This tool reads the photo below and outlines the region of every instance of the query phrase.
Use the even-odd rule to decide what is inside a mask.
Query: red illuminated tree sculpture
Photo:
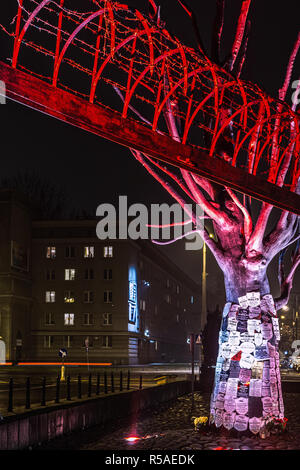
[[[18,13],[14,22],[15,32],[9,32],[2,24],[2,30],[15,40],[10,70],[19,69],[19,89],[12,91],[13,99],[20,99],[21,90],[30,85],[35,94],[30,102],[34,107],[39,99],[43,103],[38,109],[78,126],[78,104],[72,104],[72,94],[80,98],[84,109],[90,109],[89,122],[81,127],[94,131],[98,122],[90,122],[102,105],[134,130],[147,127],[148,134],[157,142],[168,136],[184,145],[192,145],[211,158],[212,167],[218,159],[219,167],[244,171],[246,182],[248,176],[300,195],[300,145],[299,116],[296,112],[296,100],[291,108],[284,102],[290,85],[295,58],[300,46],[300,33],[290,56],[285,78],[277,100],[266,95],[259,87],[240,78],[246,57],[250,26],[248,16],[251,0],[243,0],[232,48],[224,64],[220,59],[220,47],[223,29],[225,0],[218,0],[212,47],[212,60],[205,52],[193,13],[183,0],[177,0],[186,14],[191,18],[198,44],[197,50],[185,46],[175,37],[169,34],[160,18],[160,10],[155,0],[150,0],[150,17],[111,0],[85,0],[88,11],[70,11],[72,0],[18,0]],[[300,235],[299,216],[287,211],[278,211],[268,202],[259,202],[196,174],[193,170],[202,163],[175,154],[172,169],[141,151],[132,148],[132,154],[184,209],[211,251],[224,274],[226,298],[219,340],[219,348],[211,406],[210,422],[219,427],[259,433],[271,418],[284,419],[284,409],[281,390],[278,345],[280,337],[277,313],[288,301],[295,272],[300,263]],[[276,255],[279,259],[278,275],[281,291],[279,298],[273,300],[266,270]],[[211,220],[215,236],[210,237],[207,229],[199,227],[198,214],[186,205],[192,202],[202,207],[206,218]],[[57,87],[64,90],[69,109],[61,111],[56,93]],[[46,100],[38,91],[38,79],[48,83]],[[283,261],[292,254],[287,273]],[[113,139],[107,124],[105,136]],[[135,142],[138,149],[144,148],[142,142]],[[296,94],[300,91],[300,82]]]

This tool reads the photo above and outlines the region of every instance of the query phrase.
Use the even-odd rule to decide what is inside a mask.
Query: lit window
[[[195,303],[194,302],[194,296],[191,296],[190,299],[191,304]]]
[[[86,303],[90,303],[94,302],[94,292],[92,291],[84,291],[84,302]]]
[[[65,269],[65,280],[66,280],[70,281],[75,280],[75,269]]]
[[[93,314],[91,313],[84,313],[83,317],[84,321],[84,325],[92,325],[93,323]]]
[[[112,336],[108,335],[104,335],[103,337],[102,335],[102,347],[105,348],[111,348],[112,346]]]
[[[48,246],[46,249],[46,258],[51,259],[57,258],[56,257],[56,247],[54,246]]]
[[[113,257],[113,247],[111,246],[105,246],[104,249],[104,257]]]
[[[94,258],[94,246],[85,246],[84,249],[84,258]]]
[[[112,325],[112,314],[110,313],[104,313],[103,316],[103,325],[107,326],[108,325]]]
[[[112,280],[112,269],[104,269],[104,280]]]
[[[64,302],[67,303],[74,303],[75,301],[75,299],[74,292],[70,291],[65,291],[64,294]]]
[[[75,248],[71,246],[67,246],[65,249],[65,257],[68,258],[74,258],[75,256]]]
[[[166,294],[165,297],[166,302],[169,304],[171,303],[171,298],[170,294]]]
[[[178,313],[176,316],[176,320],[178,324],[180,321],[180,317]]]
[[[107,303],[112,303],[112,291],[104,291],[104,302]]]
[[[55,280],[55,270],[47,270],[46,273],[46,280]]]
[[[44,335],[44,347],[47,348],[51,348],[53,346],[54,342],[54,337],[50,335],[46,335],[45,337]]]
[[[170,281],[168,278],[166,281],[166,287],[169,288],[170,286]]]
[[[55,301],[55,291],[46,291],[45,296],[45,301],[48,303],[54,303]]]
[[[53,325],[55,324],[54,317],[52,313],[46,313],[45,316],[45,325]]]
[[[73,340],[73,336],[67,335],[66,334],[63,338],[63,346],[67,348],[73,347],[72,346]]]
[[[74,323],[74,313],[65,313],[64,316],[64,325],[70,325],[68,326],[72,325],[73,327]]]
[[[180,292],[180,287],[178,284],[176,287],[176,293],[179,294]]]
[[[144,311],[146,310],[146,301],[141,299],[140,300],[140,309]]]

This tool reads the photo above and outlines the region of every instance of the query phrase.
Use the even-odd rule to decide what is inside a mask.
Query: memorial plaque
[[[248,417],[247,417],[243,415],[236,415],[234,426],[234,428],[238,431],[246,431],[248,427]]]
[[[224,412],[223,415],[223,426],[228,430],[232,429],[233,426],[235,421],[235,413],[228,412]]]
[[[280,341],[280,331],[279,322],[278,318],[273,317],[272,320],[274,334],[277,341]]]
[[[258,307],[260,304],[260,293],[258,292],[249,292],[251,293],[247,293],[246,296],[248,300],[248,303],[249,307]]]
[[[239,379],[242,383],[246,383],[250,382],[251,374],[251,369],[249,369],[241,368],[240,370]]]
[[[229,376],[229,370],[225,371],[222,370],[220,374],[220,381],[227,381],[227,380]]]
[[[219,409],[223,410],[224,408],[224,395],[219,393],[217,396],[215,404],[215,408],[218,409]]]
[[[253,336],[254,336],[255,332],[260,332],[261,330],[261,324],[260,320],[254,319],[252,319],[247,321],[247,325],[248,333]]]
[[[238,304],[232,304],[230,309],[230,313],[234,313],[235,314],[238,312],[239,306]]]
[[[269,360],[269,353],[267,345],[256,346],[254,357],[255,355],[255,359],[260,361]]]
[[[232,413],[236,408],[235,402],[235,398],[228,397],[228,398],[225,397],[224,405],[224,409],[228,412]]]
[[[247,321],[239,321],[237,325],[237,331],[239,331],[241,333],[247,332]]]
[[[277,384],[275,383],[271,383],[270,381],[270,391],[271,397],[273,400],[277,400],[278,398],[278,393]]]
[[[249,310],[243,309],[239,309],[238,313],[237,314],[237,320],[243,322],[243,321],[247,321],[249,316],[248,311]]]
[[[240,366],[239,361],[232,360],[230,364],[229,375],[230,378],[239,378],[240,370]]]
[[[227,343],[223,343],[221,346],[221,353],[224,359],[230,359],[231,355],[231,346],[228,341]]]
[[[230,333],[228,342],[230,346],[238,346],[240,342],[240,333],[236,331],[231,331]]]
[[[260,397],[262,396],[262,380],[260,379],[251,379],[250,382],[249,392],[249,396]]]
[[[272,338],[273,334],[273,330],[272,325],[271,323],[263,323],[261,324],[261,328],[263,339],[264,339],[268,340]]]
[[[236,378],[228,378],[227,382],[226,393],[226,399],[229,397],[235,398],[237,397],[238,379]]]
[[[255,346],[253,342],[242,342],[240,346],[240,351],[241,349],[242,353],[251,354],[255,351]]]
[[[218,390],[219,394],[221,394],[225,395],[226,391],[226,387],[227,383],[224,381],[220,381],[219,384]]]
[[[254,342],[255,336],[253,335],[251,335],[247,332],[243,333],[241,333],[240,336],[240,341],[243,342]]]
[[[258,434],[260,430],[263,425],[263,420],[260,418],[254,417],[249,419],[249,427],[250,431],[254,434]]]
[[[254,356],[250,354],[248,354],[242,353],[240,364],[241,369],[242,368],[245,368],[250,369],[252,366],[255,360]]]
[[[235,400],[236,406],[236,410],[239,415],[243,415],[247,414],[248,410],[248,400],[249,399],[240,397]]]
[[[237,398],[247,398],[248,400],[249,394],[249,384],[245,384],[241,383],[238,385]]]
[[[256,346],[261,346],[263,341],[262,333],[255,333],[254,337],[254,341]]]
[[[260,307],[249,307],[249,318],[251,319],[255,319],[255,318],[259,319],[261,316],[261,311]]]
[[[228,320],[228,324],[227,329],[230,331],[236,331],[237,329],[237,325],[238,323],[235,317],[233,318],[234,317],[229,317]]]
[[[229,359],[225,359],[223,363],[222,370],[225,371],[229,371],[231,360]]]
[[[243,296],[242,296],[238,298],[239,304],[241,308],[245,309],[249,306],[248,301],[247,295]]]
[[[263,380],[262,383],[262,397],[270,397],[270,382],[267,380]]]
[[[223,411],[219,409],[216,409],[215,414],[215,426],[218,427],[222,426],[223,422]]]

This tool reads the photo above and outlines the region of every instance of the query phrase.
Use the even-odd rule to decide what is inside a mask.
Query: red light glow
[[[132,443],[134,443],[138,441],[139,439],[140,441],[140,438],[136,436],[132,436],[125,438],[126,441]]]

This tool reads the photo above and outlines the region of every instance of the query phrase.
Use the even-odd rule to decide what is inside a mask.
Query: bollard
[[[111,374],[111,392],[113,393],[115,392],[114,381],[114,375],[112,371]]]
[[[27,377],[26,382],[26,400],[25,407],[26,409],[30,409],[30,379],[31,378]]]
[[[71,386],[70,375],[68,375],[67,378],[67,400],[70,401],[71,399]]]
[[[97,380],[96,391],[96,395],[99,395],[100,393],[100,375],[101,374],[97,373]]]
[[[81,399],[82,395],[81,394],[81,377],[82,376],[78,375],[78,399]]]
[[[104,375],[104,391],[106,395],[108,393],[107,380],[107,374],[105,370]]]
[[[142,374],[140,376],[139,387],[140,391],[142,388]]]
[[[119,390],[122,391],[123,391],[123,375],[121,370],[120,373],[120,385]]]
[[[91,397],[92,391],[92,375],[90,372],[88,382],[88,397]]]
[[[127,379],[127,390],[131,389],[130,388],[130,370],[128,370]]]
[[[58,376],[56,382],[56,394],[55,403],[59,403],[60,401],[60,376]]]
[[[13,410],[13,378],[10,378],[9,381],[9,386],[8,403],[8,408],[7,410],[8,412],[12,412]]]
[[[41,406],[46,406],[46,377],[43,377],[42,382],[42,391]]]

